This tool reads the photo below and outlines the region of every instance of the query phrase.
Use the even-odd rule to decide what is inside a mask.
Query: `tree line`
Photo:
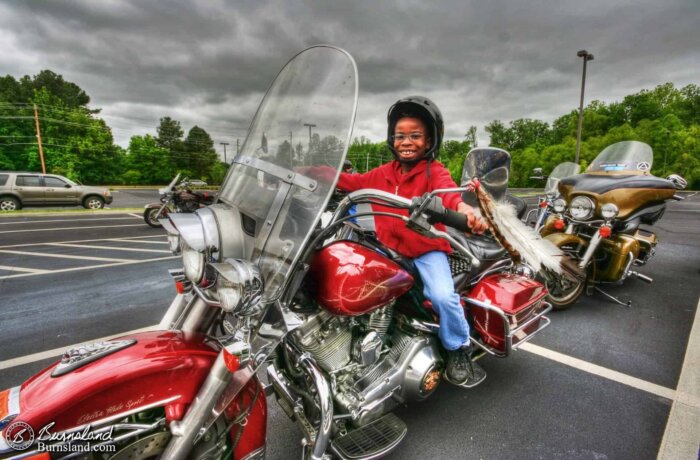
[[[180,122],[167,116],[162,117],[153,134],[132,136],[126,149],[115,144],[110,127],[99,116],[100,110],[89,108],[90,97],[77,85],[48,69],[32,77],[24,76],[18,80],[9,75],[0,78],[0,170],[20,170],[37,171],[41,169],[34,122],[34,106],[38,108],[41,133],[47,171],[92,184],[160,184],[168,182],[177,172],[215,184],[223,181],[228,165],[220,161],[214,149],[214,142],[204,128],[194,125],[186,134]],[[693,84],[678,89],[671,82],[624,97],[623,101],[608,103],[593,100],[584,110],[580,158],[583,169],[608,145],[624,140],[637,140],[648,143],[654,150],[653,174],[664,177],[672,173],[682,174],[694,189],[700,188],[700,87]],[[484,127],[490,138],[490,145],[508,150],[512,156],[510,187],[541,186],[530,178],[533,168],[541,166],[546,174],[562,161],[574,161],[579,111],[573,110],[550,123],[526,117],[505,123],[496,119]],[[391,160],[392,156],[385,142],[374,142],[360,136],[349,145],[348,156],[357,171],[363,172]],[[439,158],[459,183],[465,154],[477,144],[476,126],[469,126],[462,140],[445,140]],[[339,148],[336,139],[321,139],[315,133],[309,144],[310,152]],[[298,156],[303,154],[302,144],[292,145],[288,142],[279,146],[282,154],[289,150]]]
[[[185,134],[180,122],[165,115],[153,134],[131,136],[127,149],[115,144],[111,129],[99,116],[100,110],[89,108],[90,98],[78,85],[49,70],[44,70],[32,77],[26,75],[18,80],[9,75],[0,78],[0,170],[41,171],[41,164],[36,134],[35,115],[38,115],[45,162],[47,172],[58,174],[89,184],[167,184],[178,171],[187,177],[204,179],[213,184],[221,183],[228,166],[219,160],[213,141],[205,129],[195,125]]]

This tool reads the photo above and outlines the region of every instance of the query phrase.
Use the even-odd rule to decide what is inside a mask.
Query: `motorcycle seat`
[[[476,258],[483,262],[499,260],[507,256],[507,253],[493,237],[473,234],[469,236],[453,228],[447,227],[447,232],[470,251]]]

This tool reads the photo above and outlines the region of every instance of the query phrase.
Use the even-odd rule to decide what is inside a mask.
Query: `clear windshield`
[[[318,222],[334,189],[348,146],[357,104],[357,69],[351,56],[343,50],[327,46],[317,46],[305,50],[290,61],[277,76],[258,109],[240,153],[236,156],[219,194],[220,200],[238,209],[242,215],[244,231],[255,238],[255,245],[250,256],[252,261],[258,263],[265,285],[264,301],[271,301],[279,295],[288,275]]]
[[[548,178],[544,190],[546,195],[556,194],[559,181],[564,178],[578,174],[580,170],[580,165],[570,162],[564,162],[555,167]]]
[[[470,180],[475,177],[479,178],[483,187],[496,199],[499,200],[504,198],[507,190],[511,160],[510,155],[507,151],[501,149],[490,147],[472,149],[466,156],[462,174],[461,185],[464,186]],[[471,205],[476,205],[476,201],[472,194],[464,193],[463,200]]]
[[[588,167],[587,172],[606,171],[604,172],[615,171],[648,172],[651,170],[653,159],[653,153],[651,147],[644,143],[636,141],[624,141],[610,145],[603,150]]]
[[[180,177],[181,173],[178,173],[168,186],[159,189],[159,193],[162,194],[170,193],[177,182]]]

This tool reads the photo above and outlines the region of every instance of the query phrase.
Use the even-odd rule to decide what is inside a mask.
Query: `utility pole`
[[[46,175],[45,160],[44,162],[43,148],[41,138],[39,122],[38,113],[38,108],[36,104],[34,104],[34,110],[36,130],[36,134],[38,145],[41,163],[42,169],[42,173]]]
[[[584,94],[585,85],[586,69],[586,62],[594,59],[594,55],[589,53],[585,50],[581,50],[577,52],[577,56],[583,58],[583,65],[582,82],[580,100],[580,105],[578,122],[577,139],[575,158],[575,162],[578,166],[579,162],[580,148],[582,125],[583,110]]]
[[[222,145],[224,150],[224,162],[227,163],[226,150],[226,146],[230,144],[226,142],[220,142],[220,145]]]

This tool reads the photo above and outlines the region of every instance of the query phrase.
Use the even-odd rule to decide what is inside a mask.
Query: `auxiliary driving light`
[[[264,284],[257,266],[245,260],[228,258],[222,263],[210,264],[218,272],[217,291],[221,307],[224,311],[233,313],[242,316],[254,315],[258,312],[257,308],[264,289]]]
[[[614,218],[618,215],[619,211],[619,209],[615,204],[611,203],[606,203],[608,204],[603,205],[601,209],[601,214],[604,219],[609,220]]]
[[[553,204],[553,208],[555,212],[560,213],[564,212],[566,208],[566,202],[565,200],[560,198],[560,199],[555,200]]]

